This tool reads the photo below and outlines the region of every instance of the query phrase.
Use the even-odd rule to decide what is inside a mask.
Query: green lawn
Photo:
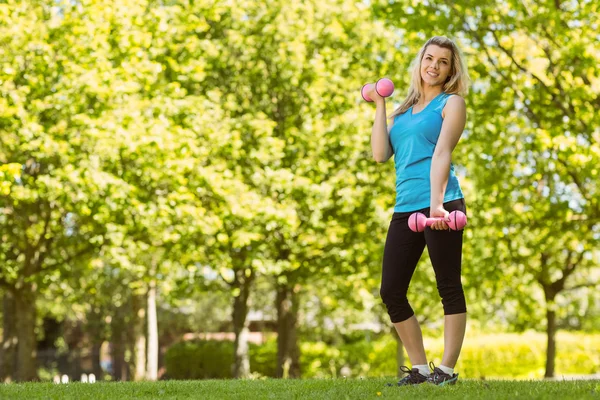
[[[234,380],[180,381],[105,383],[84,384],[80,383],[62,384],[41,383],[9,384],[0,385],[0,399],[106,399],[117,400],[140,399],[252,399],[377,399],[381,398],[456,399],[560,399],[600,399],[600,380],[576,381],[493,381],[461,380],[456,386],[438,387],[426,384],[410,387],[385,387],[385,383],[395,381],[391,379],[281,380],[267,379],[265,380]]]

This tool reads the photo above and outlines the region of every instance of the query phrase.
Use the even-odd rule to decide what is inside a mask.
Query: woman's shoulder
[[[442,94],[440,97],[442,102],[446,103],[451,101],[454,102],[465,102],[465,100],[460,94],[442,92]]]
[[[454,113],[458,112],[459,113],[464,113],[466,109],[466,104],[465,99],[461,96],[457,94],[446,94],[446,98],[442,110],[443,119],[448,112]]]
[[[457,94],[444,94],[446,95],[445,104],[447,106],[449,106],[453,108],[456,107],[464,107],[466,103],[464,98],[461,95]]]

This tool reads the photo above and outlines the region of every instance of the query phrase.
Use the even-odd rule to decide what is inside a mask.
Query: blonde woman
[[[384,251],[380,294],[398,334],[407,351],[412,368],[401,367],[408,374],[397,383],[401,386],[429,382],[438,385],[456,384],[458,377],[454,370],[463,342],[466,324],[466,305],[461,281],[462,231],[451,231],[442,219],[420,233],[409,230],[408,219],[411,214],[418,211],[430,217],[447,217],[452,210],[466,211],[464,197],[451,160],[451,155],[462,134],[466,119],[465,96],[468,90],[468,74],[460,51],[452,40],[437,35],[427,41],[417,55],[412,72],[412,79],[407,98],[390,116],[391,124],[387,124],[385,100],[373,90],[367,93],[376,104],[376,115],[372,130],[371,142],[374,160],[384,162],[394,156],[396,175],[396,201],[387,236]],[[426,245],[428,249],[444,311],[444,352],[441,364],[437,368],[430,362],[431,372],[427,362],[420,326],[407,298],[409,283]]]

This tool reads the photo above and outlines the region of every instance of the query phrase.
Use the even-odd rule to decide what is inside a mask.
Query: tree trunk
[[[102,345],[106,338],[104,333],[106,310],[97,304],[91,304],[90,309],[87,315],[87,323],[85,326],[86,333],[90,341],[91,349],[92,371],[97,381],[101,381],[103,378],[103,371],[101,365],[101,353]]]
[[[395,338],[397,342],[397,350],[396,354],[397,364],[397,376],[398,378],[402,378],[405,374],[400,368],[400,367],[405,365],[405,362],[404,347],[402,342],[394,327],[392,325],[392,333]]]
[[[76,348],[71,351],[70,358],[70,371],[71,371],[70,375],[73,381],[77,381],[81,380],[81,376],[83,372],[82,363],[81,348]]]
[[[145,320],[146,313],[144,301],[144,296],[133,295],[132,300],[133,311],[132,311],[134,320],[131,325],[132,329],[132,341],[135,366],[133,374],[133,378],[136,382],[144,379],[146,375],[146,349]]]
[[[103,372],[101,364],[101,355],[102,341],[98,342],[92,343],[92,352],[91,356],[92,360],[92,371],[97,381],[101,381],[103,378]]]
[[[158,353],[159,349],[158,334],[157,312],[156,307],[156,299],[157,293],[156,284],[156,280],[153,273],[152,278],[149,284],[149,288],[147,296],[147,304],[148,310],[147,314],[148,332],[148,348],[147,371],[146,378],[151,381],[156,381],[158,376]]]
[[[548,378],[554,377],[555,369],[556,347],[556,315],[553,309],[553,305],[554,301],[552,299],[552,302],[547,304],[546,316],[547,320],[547,347],[546,358],[545,377]]]
[[[28,381],[37,380],[36,355],[36,338],[35,334],[36,316],[35,300],[36,300],[35,286],[29,283],[25,283],[22,288],[16,291],[14,296],[15,304],[17,338],[18,342],[17,349],[16,381]]]
[[[251,285],[254,278],[253,272],[248,276],[245,275],[245,270],[238,270],[236,273],[236,285],[239,290],[239,294],[234,297],[233,310],[233,327],[235,336],[234,347],[234,363],[233,374],[234,378],[245,378],[250,376],[248,336],[249,332],[247,319],[248,309],[248,302]]]
[[[126,380],[125,370],[126,372],[125,363],[125,322],[123,314],[123,305],[115,309],[115,310],[111,320],[111,355],[113,371],[113,378],[117,381]]]
[[[6,291],[3,297],[3,333],[0,351],[0,382],[12,382],[15,378],[14,373],[17,362],[17,347],[16,318],[15,303],[13,293]]]
[[[277,339],[277,365],[276,376],[279,378],[299,378],[301,374],[299,359],[300,353],[297,340],[297,317],[299,305],[298,292],[289,283],[277,284],[276,300],[277,316],[277,330],[278,334]]]

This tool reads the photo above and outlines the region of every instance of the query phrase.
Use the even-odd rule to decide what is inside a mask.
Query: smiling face
[[[425,49],[421,63],[420,71],[422,80],[425,85],[433,86],[444,85],[448,78],[451,72],[452,51],[449,49],[440,47],[432,44]]]

